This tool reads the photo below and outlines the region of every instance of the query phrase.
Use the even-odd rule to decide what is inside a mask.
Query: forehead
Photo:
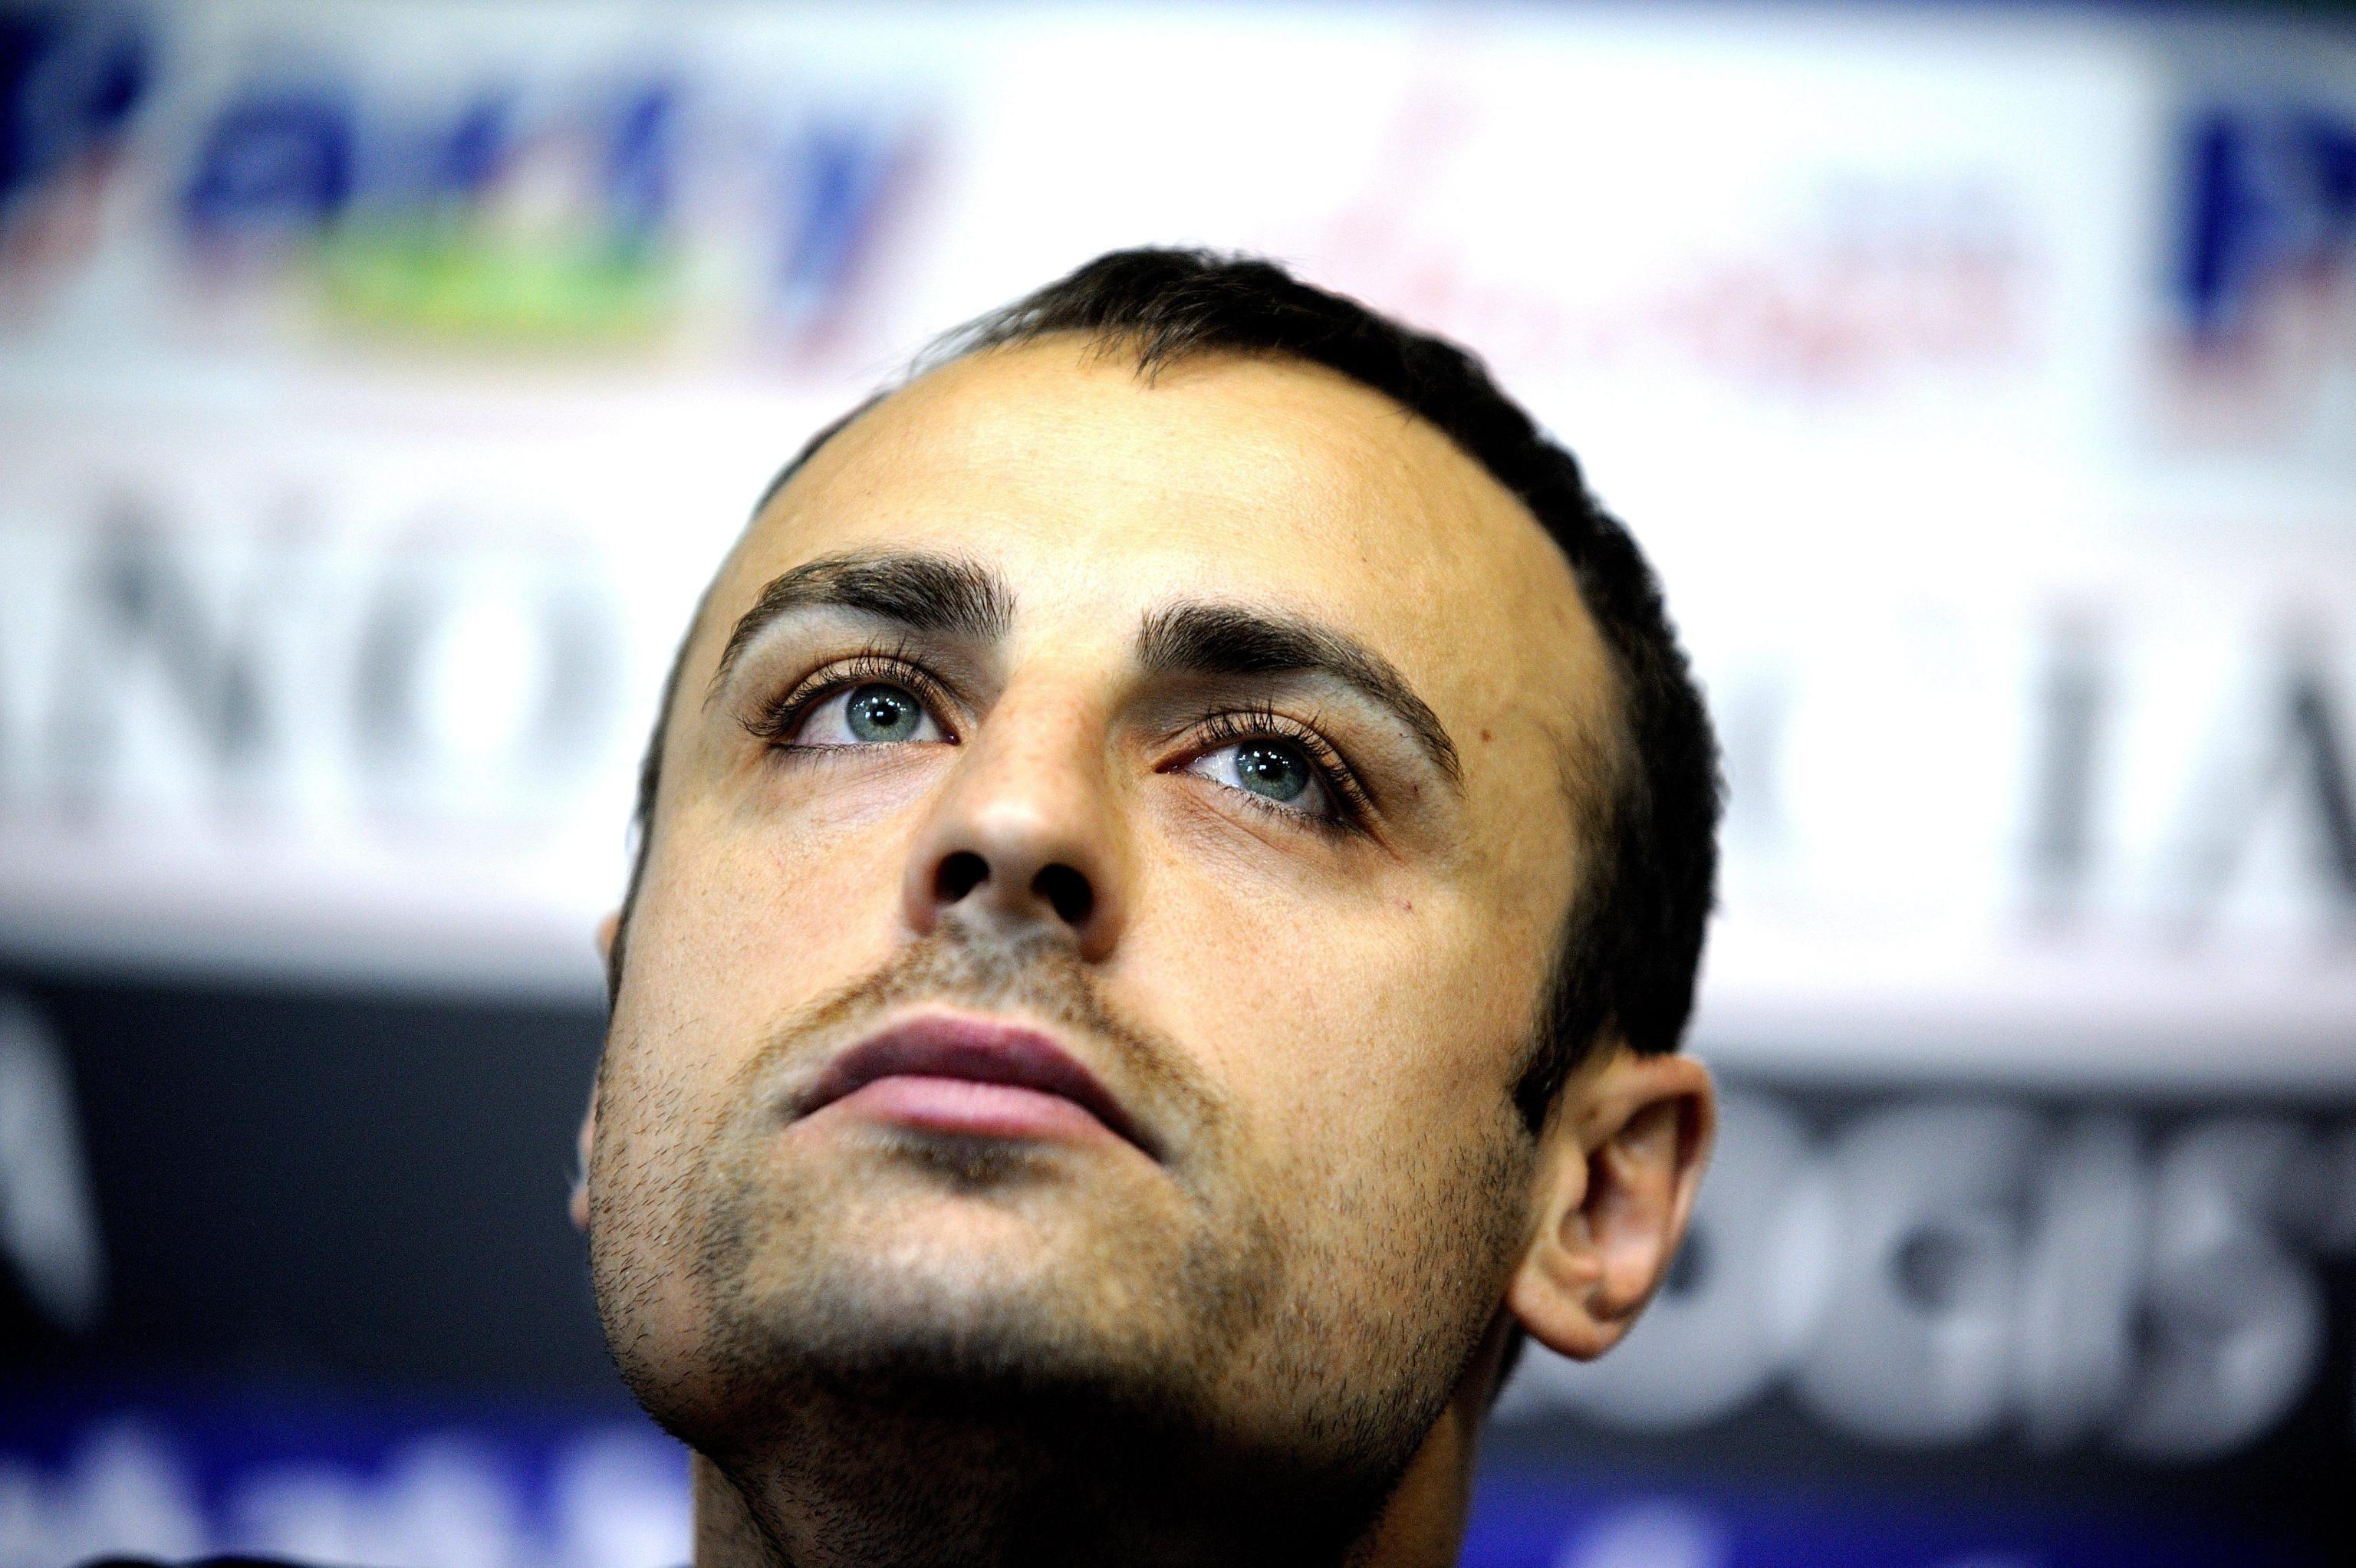
[[[1608,687],[1604,655],[1565,560],[1518,500],[1436,429],[1377,392],[1324,368],[1282,358],[1203,354],[1141,379],[1128,354],[1064,336],[958,359],[892,395],[830,440],[755,517],[715,584],[712,642],[776,573],[822,554],[869,548],[939,549],[994,566],[1015,590],[1017,617],[1083,623],[1126,638],[1141,613],[1174,598],[1221,598],[1290,609],[1339,624],[1400,666],[1437,706],[1484,683],[1547,693],[1561,729],[1588,728]]]

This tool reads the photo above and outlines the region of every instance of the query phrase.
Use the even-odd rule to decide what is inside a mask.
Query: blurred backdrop
[[[516,4],[222,3],[0,7],[0,1568],[52,1568],[100,1549],[262,1549],[393,1568],[643,1568],[684,1558],[684,1461],[631,1407],[604,1358],[563,1200],[602,1017],[591,928],[619,891],[633,763],[692,596],[782,457],[937,331],[1117,244],[1184,240],[1252,249],[1474,346],[1568,443],[1661,564],[1723,729],[1731,789],[1725,881],[1695,1041],[1731,1092],[1719,1168],[1671,1286],[1624,1350],[1590,1371],[1533,1354],[1489,1446],[1468,1563],[1539,1568],[2312,1564],[2356,1561],[2356,17],[2349,10],[1511,8]]]

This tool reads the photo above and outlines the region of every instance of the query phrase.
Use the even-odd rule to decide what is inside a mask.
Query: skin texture
[[[608,1341],[634,1392],[698,1454],[698,1563],[1452,1562],[1478,1427],[1511,1327],[1575,1357],[1608,1349],[1655,1288],[1688,1214],[1713,1117],[1708,1078],[1694,1061],[1602,1046],[1535,1138],[1511,1104],[1561,923],[1587,858],[1582,794],[1610,772],[1612,674],[1566,562],[1517,501],[1439,433],[1366,388],[1284,359],[1200,356],[1141,380],[1128,357],[1059,336],[958,360],[896,392],[834,438],[763,510],[722,569],[690,642],[592,1125],[584,1219]],[[1142,1141],[953,1137],[794,1104],[833,1060],[880,1028],[920,1017],[1011,1020],[1044,1030],[1113,1092]],[[1393,711],[1328,675],[1157,672],[1141,658],[1141,630],[1181,603],[1281,614],[1351,640],[1393,668],[1453,741],[1461,779]],[[720,670],[732,629],[779,576],[816,562],[918,555],[986,572],[1002,594],[1001,626],[926,634],[823,605],[779,615]],[[924,672],[924,738],[813,751],[810,709],[780,724],[776,701],[848,661]],[[1235,785],[1235,738],[1269,727],[1330,746],[1366,796],[1355,827],[1319,827]]]

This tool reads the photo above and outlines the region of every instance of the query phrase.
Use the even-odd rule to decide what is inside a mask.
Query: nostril
[[[959,851],[944,858],[936,873],[936,890],[939,902],[954,905],[988,880],[990,873],[987,862],[980,855],[968,851]]]
[[[1063,921],[1076,928],[1087,920],[1095,903],[1093,891],[1086,878],[1074,868],[1059,864],[1051,864],[1041,870],[1033,881],[1033,891],[1049,903]]]

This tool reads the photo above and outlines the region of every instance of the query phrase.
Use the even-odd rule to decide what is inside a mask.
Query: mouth
[[[975,1137],[1068,1142],[1119,1138],[1155,1159],[1160,1157],[1136,1122],[1095,1075],[1045,1034],[1022,1026],[958,1014],[932,1013],[884,1029],[838,1057],[791,1107],[796,1122],[826,1111],[924,1131]]]

